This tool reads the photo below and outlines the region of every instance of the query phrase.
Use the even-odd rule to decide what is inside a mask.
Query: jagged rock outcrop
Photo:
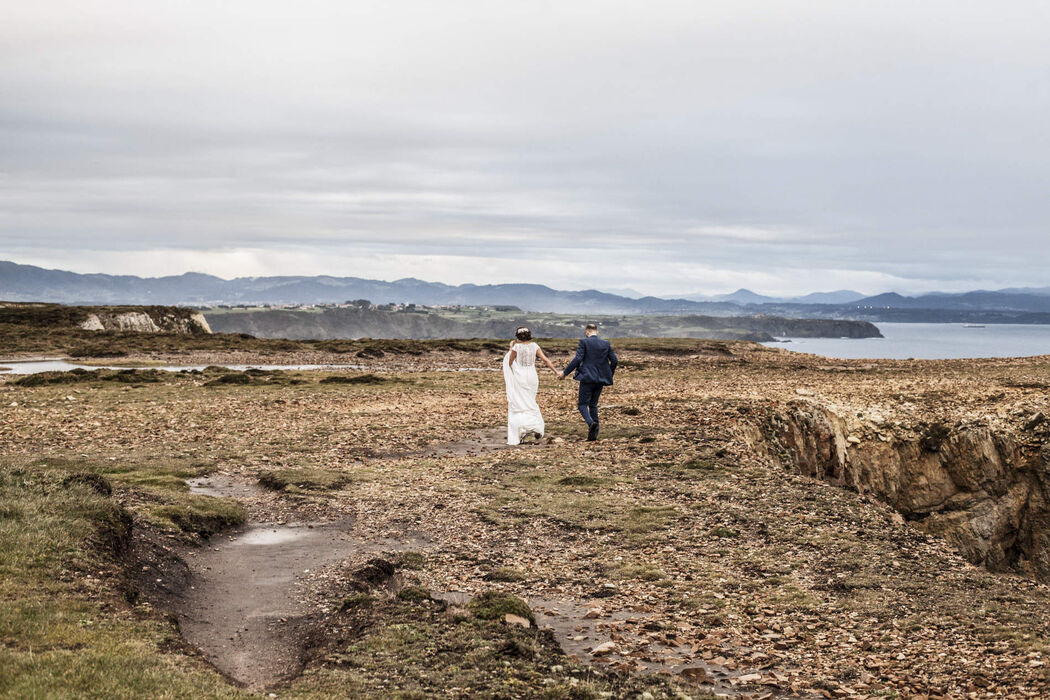
[[[934,422],[888,431],[856,417],[847,418],[814,402],[799,401],[770,417],[765,432],[786,463],[804,474],[877,497],[928,532],[945,537],[969,560],[993,570],[1015,570],[1050,582],[1050,446],[1040,421],[1024,421],[1009,432],[980,425],[950,426]]]
[[[144,332],[149,333],[167,332],[184,333],[211,333],[210,326],[202,313],[196,311],[188,313],[148,313],[144,311],[134,311],[114,312],[98,311],[89,314],[79,325],[80,329],[92,331]]]

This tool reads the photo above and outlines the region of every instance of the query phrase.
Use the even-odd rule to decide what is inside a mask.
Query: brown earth
[[[370,634],[386,615],[409,615],[405,608],[378,607],[360,620],[335,612],[367,557],[414,536],[426,539],[411,584],[468,597],[493,588],[530,600],[539,623],[553,625],[564,651],[581,662],[633,677],[664,671],[688,691],[734,689],[749,695],[814,693],[827,697],[1044,697],[1050,687],[1044,658],[1050,649],[1044,503],[1050,358],[946,361],[831,361],[743,343],[694,343],[671,352],[629,346],[615,387],[603,396],[603,440],[584,444],[571,386],[541,379],[541,399],[554,442],[523,450],[495,449],[505,409],[497,373],[443,371],[493,366],[498,360],[487,350],[448,350],[356,360],[394,381],[377,384],[320,384],[320,372],[255,377],[243,385],[205,386],[208,376],[175,375],[159,384],[121,386],[106,382],[24,388],[0,384],[0,430],[6,455],[86,455],[85,459],[136,462],[160,454],[198,462],[207,470],[251,485],[266,473],[278,489],[238,495],[255,523],[343,522],[334,536],[359,545],[302,566],[281,584],[280,617],[308,616],[328,642],[296,644],[282,670],[305,664],[304,675],[276,686],[292,696],[307,683],[334,683],[361,663],[359,646],[349,667],[331,640]],[[220,535],[212,539],[223,555],[242,546]],[[245,362],[245,355],[208,355],[208,362]],[[267,362],[305,362],[305,354]],[[282,672],[251,681],[265,686]]]

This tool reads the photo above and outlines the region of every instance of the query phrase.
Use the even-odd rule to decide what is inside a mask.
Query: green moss
[[[339,471],[309,468],[291,469],[270,470],[262,472],[259,477],[260,485],[274,490],[301,491],[319,491],[336,490],[346,485],[351,480],[346,473]]]
[[[509,567],[502,567],[494,570],[485,575],[485,580],[501,582],[519,582],[525,580],[526,574],[517,568]]]
[[[330,375],[320,380],[321,384],[366,384],[371,385],[385,383],[389,379],[372,374],[346,375]]]
[[[496,591],[485,591],[470,601],[468,608],[475,617],[486,620],[494,620],[501,619],[508,614],[516,615],[534,622],[534,615],[525,601],[513,595]]]
[[[400,558],[400,564],[402,568],[418,570],[423,568],[424,564],[424,556],[418,552],[404,552]]]
[[[431,594],[429,590],[420,586],[406,586],[397,593],[397,597],[402,600],[410,602],[422,602],[432,600]]]

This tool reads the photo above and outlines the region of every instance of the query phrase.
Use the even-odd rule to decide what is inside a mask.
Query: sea
[[[971,327],[963,324],[941,323],[877,323],[876,324],[884,337],[861,339],[835,338],[787,338],[788,342],[764,343],[768,346],[840,359],[949,359],[999,357],[1024,357],[1050,354],[1050,325],[988,324],[982,327]]]

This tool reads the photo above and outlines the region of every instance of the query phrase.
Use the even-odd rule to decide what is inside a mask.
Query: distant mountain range
[[[747,289],[740,289],[732,293],[720,295],[686,295],[685,299],[696,301],[731,302],[746,305],[751,304],[788,303],[811,304],[842,304],[862,300],[867,295],[851,290],[841,290],[830,292],[818,292],[799,297],[772,297],[759,294]]]
[[[913,297],[890,293],[867,297],[849,289],[790,298],[769,297],[744,289],[722,296],[669,299],[647,296],[635,297],[595,290],[565,291],[534,284],[450,285],[409,278],[389,282],[352,277],[304,276],[244,277],[229,280],[199,272],[151,279],[127,275],[81,274],[0,261],[0,301],[45,301],[72,304],[146,304],[203,306],[225,304],[304,304],[337,303],[364,298],[374,303],[412,303],[428,305],[513,305],[525,311],[567,313],[618,314],[703,314],[722,317],[755,314],[795,317],[895,321],[1018,323],[1050,323],[1050,287],[928,294]]]
[[[669,300],[652,297],[633,298],[594,290],[580,291],[562,291],[535,284],[463,285],[455,286],[407,278],[390,282],[350,277],[318,276],[284,276],[225,279],[197,273],[155,278],[74,273],[0,261],[0,301],[46,301],[70,304],[148,304],[171,305],[260,304],[314,304],[366,299],[376,304],[409,303],[432,305],[512,305],[528,311],[571,313],[582,312],[613,314],[687,313],[708,309],[710,305],[684,300]],[[714,309],[726,315],[740,310],[736,304],[714,304]]]

